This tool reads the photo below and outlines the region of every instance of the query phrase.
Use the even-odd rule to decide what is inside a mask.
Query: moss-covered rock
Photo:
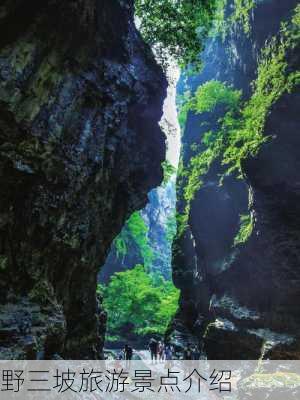
[[[299,199],[299,134],[299,93],[299,6],[297,1],[257,1],[223,0],[213,36],[208,42],[203,57],[206,65],[201,73],[193,76],[184,75],[179,86],[188,107],[181,106],[187,118],[182,139],[181,167],[177,183],[177,205],[179,229],[173,248],[173,270],[174,282],[181,291],[180,309],[173,323],[174,330],[186,329],[198,339],[199,345],[209,358],[299,358],[299,262],[300,258],[299,235],[300,218]]]
[[[142,40],[134,25],[133,16],[133,1],[122,2],[106,0],[99,5],[96,0],[64,2],[56,1],[37,2],[21,0],[17,2],[5,2],[0,9],[0,273],[0,290],[1,314],[7,315],[6,307],[12,307],[27,324],[26,333],[16,327],[16,335],[0,344],[0,358],[25,358],[23,338],[29,335],[36,344],[36,357],[51,357],[57,352],[64,357],[77,358],[100,358],[104,339],[105,320],[101,306],[96,300],[97,274],[106,257],[110,244],[132,212],[144,206],[147,201],[147,193],[161,182],[163,175],[161,165],[165,156],[164,137],[158,125],[162,112],[162,106],[166,90],[166,81],[149,48]],[[24,317],[21,298],[28,303],[29,308],[40,307],[39,316],[29,311]],[[15,326],[16,321],[8,321],[7,326]]]

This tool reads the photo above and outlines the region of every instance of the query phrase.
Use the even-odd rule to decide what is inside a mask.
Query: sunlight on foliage
[[[240,227],[239,231],[234,240],[234,246],[237,246],[238,244],[242,244],[247,242],[253,231],[253,218],[251,214],[244,214],[240,216]]]
[[[119,235],[115,240],[114,244],[115,244],[117,255],[118,257],[125,256],[127,252],[127,247],[126,242],[122,236],[123,235]]]
[[[163,335],[171,319],[174,315],[178,306],[179,292],[174,286],[171,281],[167,281],[162,277],[156,274],[151,275],[146,273],[145,269],[142,265],[138,265],[133,269],[114,274],[107,286],[102,285],[98,287],[98,291],[104,299],[104,307],[108,312],[108,335],[117,338],[120,334],[125,335],[131,332],[142,336],[150,333],[154,333]]]
[[[144,265],[148,268],[153,260],[154,256],[153,251],[149,243],[148,234],[148,228],[144,220],[139,212],[134,212],[129,219],[126,224],[121,233],[115,240],[115,244],[118,257],[126,256],[127,252],[127,244],[133,241],[137,246],[139,250],[140,254],[144,261]]]
[[[203,48],[203,43],[208,34],[215,9],[217,0],[210,1],[206,0],[135,0],[135,12],[140,21],[140,30],[144,38],[150,45],[155,47],[159,56],[163,62],[168,63],[168,59],[170,55],[174,57],[181,66],[191,64],[200,64],[199,55]]]
[[[223,112],[223,117],[219,118],[217,126],[213,126],[204,134],[199,152],[191,158],[188,166],[180,169],[179,173],[186,181],[183,196],[186,202],[186,207],[184,213],[178,217],[178,223],[183,225],[178,227],[179,234],[183,232],[186,226],[190,210],[190,204],[197,192],[203,184],[205,177],[214,161],[218,159],[226,168],[223,176],[233,173],[242,178],[241,162],[248,157],[256,155],[262,144],[270,140],[272,132],[264,132],[265,124],[272,106],[284,93],[291,92],[296,85],[300,83],[300,71],[290,71],[286,55],[300,43],[299,26],[300,22],[300,4],[296,9],[291,22],[282,24],[280,36],[272,38],[261,53],[257,70],[258,74],[257,78],[253,83],[253,93],[248,101],[242,101],[242,93],[224,83],[213,80],[200,86],[193,97],[188,99],[188,108],[197,113],[214,112],[216,107]]]
[[[251,31],[251,25],[250,20],[251,14],[257,4],[256,4],[255,0],[233,0],[232,6],[228,9],[229,0],[218,0],[216,6],[212,24],[212,28],[209,34],[210,37],[215,37],[219,36],[224,40],[227,34],[234,30],[238,27],[241,27],[243,31],[246,35],[249,35]]]
[[[190,203],[193,199],[196,193],[202,185],[204,181],[200,178],[207,174],[212,163],[217,157],[219,157],[224,149],[224,143],[222,133],[211,130],[204,134],[202,142],[204,146],[203,150],[191,158],[189,163],[187,176],[188,176],[184,191],[184,198],[187,203],[186,216],[189,212]],[[241,97],[241,92],[233,89],[225,84],[214,80],[212,80],[199,87],[193,101],[191,101],[192,106],[190,107],[197,113],[208,112],[212,112],[217,105],[222,105],[224,112],[226,111],[231,114],[237,110]]]
[[[234,10],[230,18],[230,23],[233,24],[239,24],[243,27],[244,31],[246,34],[250,33],[251,29],[250,20],[250,14],[256,4],[255,0],[234,0]]]
[[[224,105],[226,109],[233,111],[238,107],[241,95],[241,91],[234,90],[223,83],[216,80],[212,80],[205,83],[198,88],[195,95],[194,99],[190,101],[191,109],[197,113],[209,112],[213,112],[217,105]]]

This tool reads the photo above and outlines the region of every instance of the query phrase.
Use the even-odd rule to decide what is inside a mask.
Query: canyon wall
[[[102,352],[106,315],[96,300],[96,286],[99,267],[104,264],[111,243],[133,211],[143,208],[147,202],[147,193],[161,183],[163,175],[161,164],[165,157],[165,138],[158,125],[161,116],[167,83],[150,50],[142,40],[133,23],[133,1],[104,0],[48,1],[21,1],[3,1],[0,7],[0,350],[0,359],[41,358],[100,358]]]
[[[174,176],[164,185],[151,191],[148,196],[150,201],[145,208],[141,210],[138,220],[140,227],[136,227],[132,218],[125,225],[121,233],[113,243],[106,261],[99,274],[99,283],[108,283],[112,275],[117,272],[121,272],[133,268],[138,264],[144,265],[149,272],[158,274],[169,280],[171,279],[171,252],[172,240],[175,234],[176,229],[175,212],[175,178]]]
[[[299,338],[300,318],[299,308],[300,290],[300,199],[299,173],[300,169],[299,104],[299,85],[280,92],[281,82],[271,67],[280,69],[280,63],[286,63],[285,74],[294,73],[299,67],[299,29],[294,12],[298,1],[256,1],[248,11],[248,16],[235,21],[222,37],[217,35],[209,40],[203,55],[204,67],[200,74],[190,76],[186,74],[182,77],[179,87],[181,94],[188,90],[194,93],[198,87],[208,81],[215,80],[226,84],[232,90],[241,90],[242,102],[252,101],[256,80],[263,71],[261,67],[264,57],[270,59],[275,55],[261,52],[270,43],[280,43],[279,37],[285,37],[285,31],[290,29],[295,40],[294,45],[288,46],[276,62],[271,63],[267,74],[273,79],[269,81],[280,93],[267,110],[261,135],[263,139],[256,153],[249,153],[241,159],[240,174],[228,171],[223,156],[228,148],[228,136],[223,137],[224,148],[205,173],[199,173],[200,183],[188,205],[186,189],[196,161],[195,157],[205,151],[208,136],[204,137],[208,130],[217,130],[224,113],[224,108],[216,106],[209,112],[197,113],[193,110],[188,113],[182,140],[181,169],[177,182],[177,204],[179,232],[173,246],[173,277],[175,284],[181,291],[180,307],[167,335],[180,347],[188,342],[198,344],[204,355],[212,359],[300,358],[300,342]],[[232,15],[232,5],[237,2],[229,1],[226,6],[225,21]],[[187,212],[187,223],[180,229],[182,215]],[[258,107],[253,127],[260,116]],[[263,90],[269,96],[269,88],[266,84]],[[244,143],[241,137],[241,143],[235,142],[236,149]]]

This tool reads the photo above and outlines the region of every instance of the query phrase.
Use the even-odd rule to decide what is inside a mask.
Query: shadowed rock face
[[[299,328],[300,324],[299,304],[300,292],[300,208],[299,163],[300,157],[299,120],[299,94],[295,91],[283,95],[273,106],[266,121],[264,134],[273,136],[272,140],[263,145],[256,157],[245,160],[242,166],[243,181],[230,176],[225,178],[223,185],[219,187],[219,176],[225,169],[217,160],[204,179],[204,184],[197,193],[192,203],[189,218],[189,228],[175,241],[173,249],[173,274],[175,283],[181,290],[180,308],[169,333],[175,342],[181,343],[196,341],[210,359],[255,359],[262,357],[277,359],[298,359],[300,352]],[[207,63],[202,73],[190,82],[193,88],[210,79],[216,79],[230,83],[242,90],[246,99],[251,92],[251,82],[257,75],[258,55],[266,40],[277,33],[281,22],[290,16],[297,2],[292,1],[282,2],[274,0],[259,3],[252,16],[252,30],[249,39],[237,30],[223,42],[211,41],[205,54]],[[218,111],[209,115],[189,115],[183,139],[183,162],[186,166],[192,155],[190,144],[198,142],[205,131],[199,124],[209,118],[218,121]],[[239,216],[247,211],[248,207],[253,219],[253,232],[245,243],[235,246],[234,239],[239,229]],[[299,48],[289,55],[289,70],[299,69]],[[182,196],[183,187],[179,184],[179,201],[177,207],[180,212],[185,206]]]
[[[132,212],[145,206],[148,192],[162,181],[161,163],[166,155],[164,137],[158,126],[166,89],[166,82],[149,49],[143,42],[133,24],[133,2],[112,0],[99,1],[41,1],[5,1],[0,8],[0,246],[0,358],[53,357],[57,355],[68,358],[96,358],[101,356],[106,316],[95,296],[98,270],[105,260],[111,241],[120,231],[125,220]]]

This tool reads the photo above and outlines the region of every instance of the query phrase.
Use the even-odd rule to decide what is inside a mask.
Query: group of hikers
[[[164,344],[162,341],[158,341],[152,338],[149,343],[149,350],[151,354],[151,360],[157,360],[164,361],[164,360],[168,361],[173,359],[175,354],[174,347],[168,343]],[[201,354],[197,345],[192,346],[189,342],[183,350],[182,356],[183,360],[199,360],[201,355]]]
[[[128,361],[132,360],[133,353],[133,349],[127,344],[125,344],[123,351],[118,355],[118,359],[121,360],[126,359],[124,360]]]
[[[165,344],[161,341],[158,341],[153,338],[151,339],[150,339],[148,347],[151,355],[151,360],[157,360],[161,361],[168,360],[172,360],[173,358],[173,354],[174,350],[173,347],[169,343]]]
[[[173,360],[175,351],[173,346],[169,343],[165,343],[162,341],[151,338],[149,342],[148,347],[151,357],[151,361],[162,361],[160,362],[166,361]],[[192,346],[189,342],[184,349],[182,355],[184,360],[199,360],[201,355],[199,349],[196,345]],[[120,360],[124,360],[128,361],[132,360],[133,352],[132,347],[126,344],[123,350],[119,353],[118,358]]]

